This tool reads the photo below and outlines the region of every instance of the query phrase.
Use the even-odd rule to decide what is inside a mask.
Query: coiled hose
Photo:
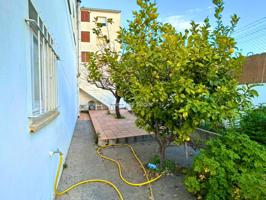
[[[134,149],[131,145],[127,144],[116,144],[114,145],[107,145],[100,147],[98,147],[96,151],[97,155],[104,159],[111,161],[117,165],[118,170],[120,179],[128,185],[135,187],[141,187],[139,186],[149,185],[150,195],[150,199],[154,199],[151,183],[159,179],[163,174],[160,175],[153,179],[149,179],[149,177],[143,164],[137,155]],[[109,157],[103,155],[101,151],[102,150],[109,147],[114,147],[116,146],[124,146],[129,148],[134,157],[138,162],[145,175],[147,181],[139,183],[134,183],[129,181],[125,178],[124,177],[122,173],[122,167],[120,163],[116,160]],[[119,200],[124,200],[123,196],[120,190],[112,183],[106,180],[100,179],[92,179],[81,181],[60,192],[57,189],[59,174],[60,173],[63,161],[63,155],[61,152],[59,155],[59,164],[57,169],[56,176],[54,184],[54,191],[57,196],[58,196],[62,195],[71,190],[79,186],[80,185],[92,183],[101,183],[106,184],[112,187],[116,192],[119,198]]]

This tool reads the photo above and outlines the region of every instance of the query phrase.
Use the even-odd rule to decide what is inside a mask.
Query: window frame
[[[37,34],[33,31],[32,30],[30,35],[31,39],[31,82],[32,104],[32,114],[34,115],[38,115],[40,112],[40,106],[41,102],[40,95],[40,80],[39,82],[40,76],[40,66],[39,51],[38,34]],[[37,40],[37,51],[36,53],[34,49],[35,47],[34,44],[34,40]],[[37,81],[39,86],[39,88],[34,87],[35,83],[35,81]],[[38,96],[38,103],[35,102],[35,95],[39,95]],[[36,63],[36,54],[37,52],[37,69],[36,68],[35,61]],[[37,72],[38,76],[37,78],[35,74],[35,70],[38,70]],[[38,94],[36,94],[36,91],[34,90],[38,90]],[[39,80],[34,80],[37,79]]]
[[[68,8],[70,15],[72,15],[72,12],[70,0],[67,0]]]
[[[82,51],[81,54],[81,62],[84,63],[88,63],[89,61],[89,56],[90,58],[89,53],[91,52],[86,51]]]
[[[31,43],[30,47],[31,71],[31,113],[29,117],[30,121],[30,132],[35,132],[47,124],[47,122],[53,119],[58,116],[59,112],[57,111],[58,107],[58,95],[57,72],[57,60],[60,59],[53,48],[53,40],[51,36],[38,13],[30,0],[29,1],[29,19],[25,20],[29,26],[30,30],[30,39]],[[37,38],[37,49],[34,45]],[[37,99],[38,103],[35,103],[36,99]],[[35,61],[37,57],[38,62]],[[35,99],[36,95],[39,97]]]
[[[106,27],[107,25],[107,17],[105,16],[97,16],[97,24],[101,24],[102,27]],[[100,22],[99,18],[100,19],[104,19],[104,22]]]

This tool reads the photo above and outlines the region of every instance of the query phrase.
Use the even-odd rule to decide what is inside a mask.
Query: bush
[[[161,161],[160,160],[160,156],[158,155],[156,155],[152,157],[149,161],[149,163],[151,163],[157,165],[157,167],[159,167],[157,171],[163,172],[167,171],[166,172],[176,173],[177,169],[177,167],[175,163],[173,161],[169,160],[164,160],[160,168],[159,166]]]
[[[149,163],[152,163],[156,165],[160,164],[160,156],[158,155],[154,155],[149,161]]]
[[[176,173],[177,167],[175,163],[173,161],[169,160],[164,160],[164,162],[163,162],[161,171],[171,172],[172,173]]]
[[[240,199],[260,200],[266,197],[266,156],[265,147],[251,140],[245,135],[238,134],[234,132],[230,132],[221,137],[216,138],[207,142],[206,148],[201,150],[200,154],[195,158],[191,172],[185,179],[185,183],[187,190],[195,195],[200,199],[215,200]]]
[[[247,134],[250,138],[251,139],[256,141],[261,144],[266,145],[266,106],[262,106],[262,105],[257,108],[250,111],[245,115],[244,115],[240,121],[240,132],[243,133]]]

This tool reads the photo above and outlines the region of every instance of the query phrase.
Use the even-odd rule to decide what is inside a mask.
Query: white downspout
[[[80,102],[79,85],[80,69],[80,6],[81,0],[77,0],[77,6],[76,10],[77,14],[76,13],[77,19],[77,103],[78,105],[77,104],[78,111],[77,109],[78,118],[80,115]]]

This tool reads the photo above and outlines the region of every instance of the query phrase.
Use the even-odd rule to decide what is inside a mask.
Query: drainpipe
[[[80,69],[80,6],[81,0],[77,0],[76,17],[77,15],[77,66],[78,64],[77,69],[77,102],[78,106],[77,104],[78,111],[77,112],[79,118],[80,115],[80,111],[79,104],[80,106],[79,90],[79,85]]]

